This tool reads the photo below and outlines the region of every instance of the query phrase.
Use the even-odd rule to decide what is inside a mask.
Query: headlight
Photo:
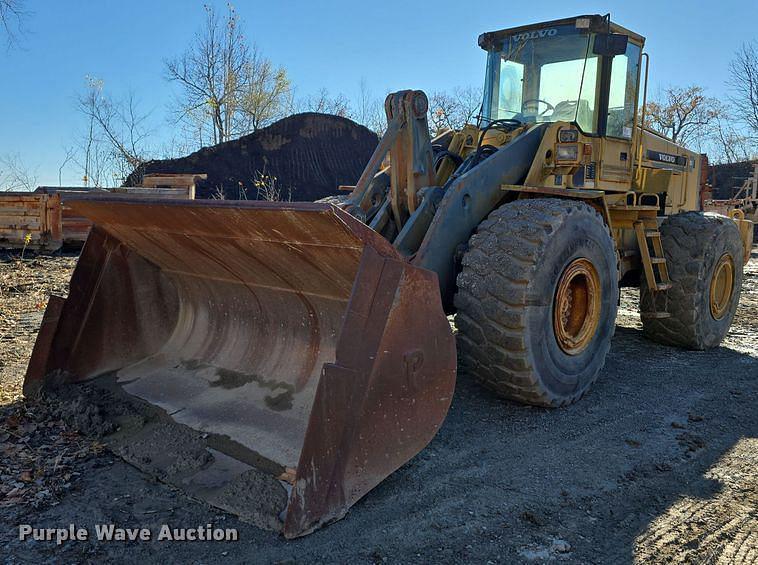
[[[578,159],[578,144],[556,144],[556,161],[565,161],[576,162]]]
[[[559,142],[564,143],[570,143],[577,142],[579,133],[577,129],[560,129],[558,137]]]

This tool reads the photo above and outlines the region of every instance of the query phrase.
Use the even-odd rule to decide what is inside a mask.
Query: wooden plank
[[[47,197],[49,195],[41,194],[31,194],[27,196],[9,195],[4,195],[0,192],[0,201],[7,202],[32,202],[39,201]]]
[[[39,214],[31,215],[18,215],[14,216],[2,214],[0,214],[0,230],[3,226],[10,225],[36,223],[38,226],[42,224],[44,219]]]
[[[114,192],[130,194],[131,195],[157,197],[164,196],[185,196],[189,194],[189,187],[167,188],[163,187],[159,188],[144,188],[140,187],[136,188],[130,187],[125,187],[121,189],[114,190]]]
[[[45,202],[27,203],[23,205],[14,205],[11,203],[6,203],[0,202],[0,210],[5,210],[9,212],[14,214],[31,213],[38,213],[41,208],[45,206]]]
[[[0,219],[0,233],[10,230],[43,231],[39,218],[37,218],[24,221],[5,221],[4,219]]]
[[[27,195],[8,194],[4,194],[0,193],[0,201],[15,202],[31,202],[38,201],[42,199],[48,196],[44,194],[38,194],[30,193],[27,197]]]
[[[46,226],[50,234],[50,239],[58,244],[58,246],[62,245],[63,236],[62,235],[62,211],[61,198],[59,194],[49,195],[49,199],[47,205],[45,218]]]
[[[37,202],[28,202],[24,203],[8,202],[0,202],[0,209],[11,211],[19,212],[35,210],[38,210],[40,206],[45,205],[39,201]]]
[[[31,211],[31,210],[24,213],[15,213],[4,210],[0,210],[0,218],[2,218],[2,221],[23,221],[31,219],[36,219],[41,220],[44,216],[44,207],[42,210],[36,209],[38,210]]]
[[[0,232],[0,238],[17,244],[22,247],[25,239],[27,235],[31,235],[31,241],[38,241],[42,236],[43,232],[39,231],[19,230],[9,228]]]

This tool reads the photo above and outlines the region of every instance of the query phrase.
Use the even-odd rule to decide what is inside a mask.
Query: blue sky
[[[349,98],[357,98],[362,77],[377,98],[392,89],[415,88],[431,91],[483,83],[485,57],[475,42],[480,32],[586,13],[604,13],[610,9],[614,21],[645,36],[651,59],[651,93],[663,85],[704,85],[711,96],[722,97],[726,94],[727,65],[740,43],[756,38],[755,21],[758,11],[755,0],[582,2],[546,0],[527,2],[438,0],[429,2],[387,0],[366,2],[334,0],[310,1],[241,1],[233,2],[241,17],[247,39],[255,42],[272,61],[287,68],[298,96],[307,96],[326,86],[331,93],[343,93]],[[184,51],[204,17],[202,1],[188,0],[73,1],[57,0],[26,0],[31,14],[22,47],[8,51],[0,48],[0,155],[14,153],[37,172],[38,183],[56,185],[64,150],[82,129],[82,118],[75,111],[75,96],[84,87],[86,74],[104,79],[106,91],[118,97],[132,90],[160,128],[157,136],[168,139],[172,125],[165,118],[173,87],[163,79],[163,61]],[[79,172],[69,167],[63,173],[63,184],[79,184]],[[226,2],[206,2],[224,11]]]

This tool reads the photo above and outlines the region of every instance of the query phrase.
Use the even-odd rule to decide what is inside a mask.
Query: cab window
[[[547,102],[553,107],[548,119],[543,121],[575,121],[582,131],[586,133],[595,133],[595,111],[597,72],[599,65],[597,56],[590,56],[585,59],[578,59],[546,64],[541,67],[540,80],[540,90],[539,99]],[[567,93],[576,93],[574,99],[567,99]]]
[[[612,61],[607,123],[607,136],[629,139],[632,137],[632,131],[634,122],[640,54],[640,46],[628,42],[626,54],[615,56]]]

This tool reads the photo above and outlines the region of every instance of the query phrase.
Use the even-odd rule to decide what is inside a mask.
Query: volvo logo
[[[652,150],[648,150],[646,154],[648,160],[659,162],[671,164],[679,166],[686,166],[688,162],[687,157],[685,156],[676,155]]]
[[[527,32],[518,33],[513,36],[513,40],[518,41],[525,41],[530,39],[534,39],[554,36],[558,33],[556,28],[552,28],[550,29],[545,29],[535,30]]]

